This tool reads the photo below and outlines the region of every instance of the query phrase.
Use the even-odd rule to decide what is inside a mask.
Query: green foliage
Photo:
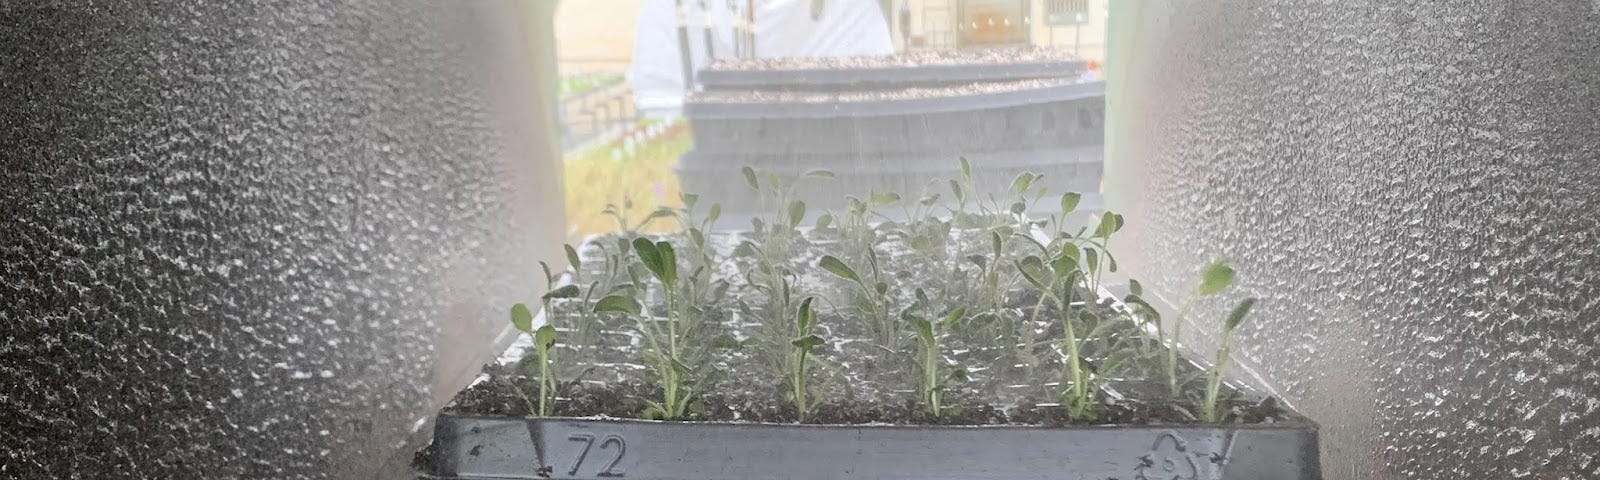
[[[1221,377],[1230,359],[1231,337],[1255,302],[1243,301],[1223,322],[1225,340],[1211,371],[1180,374],[1176,358],[1182,319],[1198,299],[1220,295],[1234,282],[1235,272],[1223,260],[1207,265],[1176,316],[1166,320],[1145,298],[1146,286],[1130,280],[1122,311],[1099,306],[1101,276],[1119,269],[1108,244],[1126,226],[1123,216],[1109,211],[1093,217],[1079,212],[1083,195],[1069,191],[1050,203],[1042,176],[1026,172],[1014,177],[1003,192],[977,188],[969,162],[962,158],[960,178],[930,182],[918,196],[883,191],[846,199],[845,210],[816,210],[794,196],[794,182],[834,179],[834,173],[817,169],[790,178],[741,167],[741,178],[760,198],[767,214],[751,218],[752,231],[738,237],[731,253],[713,235],[722,205],[705,205],[697,194],[679,194],[683,208],[655,210],[641,220],[631,219],[632,201],[606,207],[624,233],[591,242],[584,250],[563,246],[571,272],[553,272],[541,262],[546,279],[545,318],[578,318],[579,325],[534,325],[534,313],[521,303],[512,308],[512,323],[535,339],[542,392],[530,411],[549,415],[558,377],[556,351],[592,341],[597,319],[629,320],[642,342],[639,354],[660,394],[645,400],[644,417],[671,420],[695,417],[697,392],[711,387],[710,352],[738,348],[774,379],[772,394],[791,406],[802,423],[831,395],[842,393],[823,381],[839,378],[824,335],[838,335],[836,325],[818,326],[819,309],[859,323],[891,378],[915,389],[921,409],[936,419],[959,410],[946,400],[956,383],[966,381],[968,370],[1020,372],[1035,379],[1041,367],[1050,377],[1041,381],[1075,422],[1099,419],[1107,380],[1131,371],[1165,376],[1173,398],[1185,391],[1205,422],[1222,421]],[[635,232],[653,220],[675,217],[682,232],[669,240],[643,237]],[[702,320],[707,313],[736,307],[740,328]],[[963,352],[988,342],[1005,358],[973,361]],[[880,265],[878,252],[894,252],[894,265]],[[1198,388],[1183,390],[1207,375],[1203,400]],[[1055,204],[1057,212],[1030,211],[1034,206]],[[1152,326],[1157,334],[1153,341],[1139,333]],[[731,287],[741,294],[722,302]],[[815,285],[819,273],[829,284]]]

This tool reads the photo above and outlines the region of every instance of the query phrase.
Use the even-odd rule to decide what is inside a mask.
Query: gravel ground
[[[1004,82],[979,82],[947,87],[918,87],[856,91],[829,92],[784,91],[778,90],[709,91],[694,93],[689,100],[694,103],[754,103],[799,104],[848,103],[890,100],[908,100],[955,97],[982,94],[1030,90],[1076,83],[1072,79],[1030,79]]]
[[[1039,47],[1009,48],[944,51],[919,51],[889,56],[832,57],[828,58],[790,58],[731,60],[721,60],[713,64],[709,69],[733,71],[770,70],[842,69],[927,66],[940,65],[993,64],[1025,63],[1078,60],[1078,58],[1064,51]]]

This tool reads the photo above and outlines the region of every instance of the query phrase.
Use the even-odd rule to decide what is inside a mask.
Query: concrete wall
[[[1108,196],[1130,220],[1123,258],[1134,274],[1168,293],[1187,290],[1202,262],[1221,255],[1232,259],[1243,276],[1236,293],[1264,299],[1241,337],[1243,360],[1272,388],[1322,424],[1325,474],[1332,479],[1600,478],[1600,5],[1594,2],[1188,1],[1147,0],[1113,3]],[[1209,304],[1192,332],[1215,333],[1225,304]],[[1215,336],[1200,335],[1188,340],[1210,346]]]
[[[0,478],[394,478],[382,469],[410,458],[404,444],[416,421],[470,379],[504,328],[507,306],[536,296],[538,257],[559,258],[562,198],[547,106],[554,78],[536,68],[554,61],[548,33],[525,29],[523,21],[548,24],[545,3],[390,1],[194,2],[99,1],[95,2],[0,2],[0,293]]]

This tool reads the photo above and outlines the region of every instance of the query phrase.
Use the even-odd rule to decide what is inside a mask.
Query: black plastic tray
[[[469,479],[662,479],[729,480],[770,479],[1065,479],[1321,479],[1316,426],[1310,422],[1240,426],[1091,426],[1071,427],[829,426],[664,422],[594,419],[524,419],[443,414],[437,419],[431,468],[422,478]]]
[[[727,70],[707,69],[700,72],[698,77],[703,87],[709,90],[724,89],[788,89],[817,91],[844,90],[879,87],[889,85],[900,87],[917,85],[928,86],[1044,78],[1068,78],[1080,76],[1088,69],[1084,60],[1056,60],[1050,61],[1011,63],[887,66],[883,67],[749,70]]]

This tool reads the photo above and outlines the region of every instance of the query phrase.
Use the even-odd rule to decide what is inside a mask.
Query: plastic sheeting
[[[876,0],[758,0],[754,7],[755,54],[762,58],[867,56],[894,54],[889,27]],[[637,21],[633,60],[629,73],[639,110],[649,115],[671,114],[681,108],[685,87],[675,0],[649,0],[644,5]],[[684,11],[688,26],[691,63],[696,71],[716,60],[735,56],[735,13],[724,0],[709,0],[703,5],[697,0],[685,0]],[[707,52],[706,30],[709,24],[711,32],[711,52]],[[743,8],[741,0],[733,2],[735,8]]]
[[[1198,265],[1217,257],[1231,258],[1241,277],[1229,296],[1262,298],[1238,334],[1235,358],[1322,426],[1323,463],[1328,480],[1600,479],[1600,241],[1600,11],[1585,2],[1506,3],[1498,6],[1376,0],[1331,3],[1162,0],[1113,4],[1115,44],[1111,85],[1112,137],[1106,191],[1129,220],[1117,259],[1152,292],[1183,292],[1192,287]],[[1183,330],[1203,352],[1214,343],[1229,302],[1204,302],[1191,317],[1201,322]]]

